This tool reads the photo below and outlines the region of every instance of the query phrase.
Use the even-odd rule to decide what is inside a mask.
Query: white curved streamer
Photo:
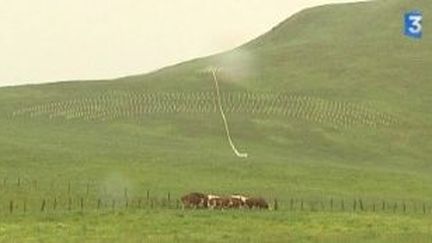
[[[215,69],[213,69],[211,70],[215,84],[216,92],[217,96],[217,100],[219,108],[224,124],[227,137],[229,143],[236,156],[240,158],[247,158],[249,154],[245,153],[240,153],[235,146],[232,140],[230,133],[229,128],[226,117],[223,110],[222,105],[219,87],[218,80],[217,78]]]

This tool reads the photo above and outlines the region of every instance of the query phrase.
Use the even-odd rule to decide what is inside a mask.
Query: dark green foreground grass
[[[116,212],[58,213],[37,213],[31,217],[25,216],[3,216],[0,225],[0,241],[5,242],[110,242],[256,242],[424,242],[432,242],[432,220],[430,216],[412,215],[398,215],[375,213],[293,213],[281,211],[200,211],[155,209],[153,210],[133,210]]]

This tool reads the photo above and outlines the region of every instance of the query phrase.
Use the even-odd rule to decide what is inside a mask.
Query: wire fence
[[[82,212],[89,211],[119,211],[131,209],[184,209],[179,199],[168,196],[164,198],[159,197],[140,197],[117,199],[89,198],[83,197],[57,197],[33,199],[29,200],[23,199],[16,199],[2,200],[0,207],[0,213],[8,213],[12,214],[17,213],[46,212],[57,212],[78,211]],[[430,203],[425,203],[419,202],[413,203],[383,200],[380,202],[366,202],[361,199],[355,199],[325,200],[313,201],[301,199],[293,199],[287,202],[276,199],[270,201],[270,210],[277,211],[304,212],[346,212],[359,213],[363,212],[376,213],[409,214],[419,214],[430,215],[432,211]],[[228,210],[250,210],[246,207],[242,207]],[[199,210],[205,210],[206,208],[196,209]],[[186,209],[190,211],[195,209]]]
[[[113,193],[105,191],[104,186],[99,185],[93,181],[79,184],[74,184],[68,181],[63,183],[56,183],[47,188],[45,184],[41,185],[37,180],[23,180],[19,178],[12,180],[4,178],[0,186],[0,213],[14,214],[18,213],[47,212],[57,212],[116,211],[132,209],[184,209],[180,199],[182,192],[165,192],[154,190],[139,190],[142,192],[131,194],[129,188],[125,187]],[[277,211],[302,212],[343,212],[362,213],[360,212],[403,214],[417,214],[428,215],[432,214],[432,203],[428,201],[414,200],[410,199],[404,200],[375,199],[358,197],[354,198],[321,196],[322,197],[290,197],[286,195],[280,195],[280,197],[266,197],[270,210]],[[231,210],[248,210],[245,206]]]

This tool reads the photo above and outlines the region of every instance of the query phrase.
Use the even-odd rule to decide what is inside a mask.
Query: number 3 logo
[[[422,26],[421,22],[422,20],[422,16],[409,16],[409,20],[411,21],[411,27],[409,27],[409,31],[416,34],[421,32],[422,30]]]
[[[422,23],[423,17],[420,11],[411,11],[411,12],[407,12],[405,15],[405,35],[409,37],[416,38],[421,38],[422,36]]]

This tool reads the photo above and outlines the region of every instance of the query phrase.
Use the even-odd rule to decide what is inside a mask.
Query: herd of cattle
[[[269,209],[269,205],[264,198],[260,197],[248,197],[240,195],[233,195],[225,197],[214,195],[209,195],[202,193],[190,193],[180,198],[184,208],[198,208],[221,209],[232,209],[247,208],[251,209],[255,208],[260,209]]]

